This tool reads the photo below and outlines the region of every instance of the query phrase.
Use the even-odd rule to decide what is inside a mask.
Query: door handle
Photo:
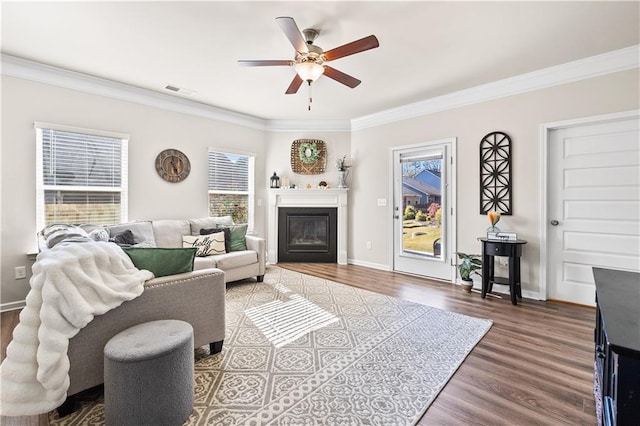
[[[550,223],[553,226],[558,226],[559,222],[560,221],[553,219],[555,220],[551,220]]]

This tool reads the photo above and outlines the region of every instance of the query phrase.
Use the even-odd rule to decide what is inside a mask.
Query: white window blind
[[[39,229],[54,223],[78,224],[82,223],[111,224],[127,221],[127,155],[128,135],[67,127],[36,122],[37,148],[37,225]]]
[[[208,152],[208,182],[209,216],[232,216],[235,223],[249,223],[249,230],[253,229],[254,170],[254,154],[231,152],[224,150],[210,148]]]

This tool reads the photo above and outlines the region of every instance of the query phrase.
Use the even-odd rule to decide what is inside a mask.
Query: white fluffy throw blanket
[[[0,367],[0,414],[8,416],[35,415],[53,410],[64,402],[69,385],[69,361],[67,353],[70,338],[74,336],[96,316],[102,314],[140,295],[145,281],[153,277],[152,272],[136,269],[128,256],[115,244],[104,242],[85,242],[81,243],[61,243],[51,249],[40,253],[33,267],[33,275],[30,281],[31,289],[26,299],[26,305],[20,315],[20,321],[13,333],[13,339],[8,346],[6,358]]]

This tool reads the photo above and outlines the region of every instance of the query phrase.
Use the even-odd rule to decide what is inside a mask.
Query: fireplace
[[[335,263],[337,259],[337,208],[330,208],[296,207],[298,208],[278,208],[278,260],[286,262],[314,262]]]
[[[269,200],[267,224],[267,256],[269,263],[275,264],[279,261],[291,261],[288,255],[295,252],[308,251],[315,253],[333,251],[335,255],[323,260],[315,260],[321,262],[336,262],[342,265],[347,264],[347,220],[348,189],[344,188],[309,189],[280,189],[269,189]],[[336,218],[318,219],[320,223],[308,223],[307,226],[318,227],[312,231],[307,231],[307,236],[314,235],[309,241],[301,241],[290,234],[281,238],[281,228],[286,228],[286,221],[282,226],[280,211],[286,211],[286,209],[292,209],[296,211],[311,212],[313,218],[317,213],[315,209],[323,210],[327,209],[334,212]],[[322,221],[326,221],[326,227],[331,233],[329,244],[321,243],[322,239],[317,236],[323,228]],[[280,250],[279,243],[288,239],[293,243],[288,249]],[[311,218],[307,217],[302,219],[302,224],[294,225],[302,228],[304,237],[304,224]],[[331,247],[319,247],[324,244]],[[314,260],[305,259],[304,261],[310,262]]]

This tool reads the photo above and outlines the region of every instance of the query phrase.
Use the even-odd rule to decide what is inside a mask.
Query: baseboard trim
[[[21,300],[23,301],[18,301],[0,304],[0,312],[6,312],[21,309],[25,307],[26,305],[26,300]]]
[[[363,261],[355,259],[347,259],[347,264],[350,264],[355,266],[359,266],[386,271],[391,271],[389,265],[375,263]]]

